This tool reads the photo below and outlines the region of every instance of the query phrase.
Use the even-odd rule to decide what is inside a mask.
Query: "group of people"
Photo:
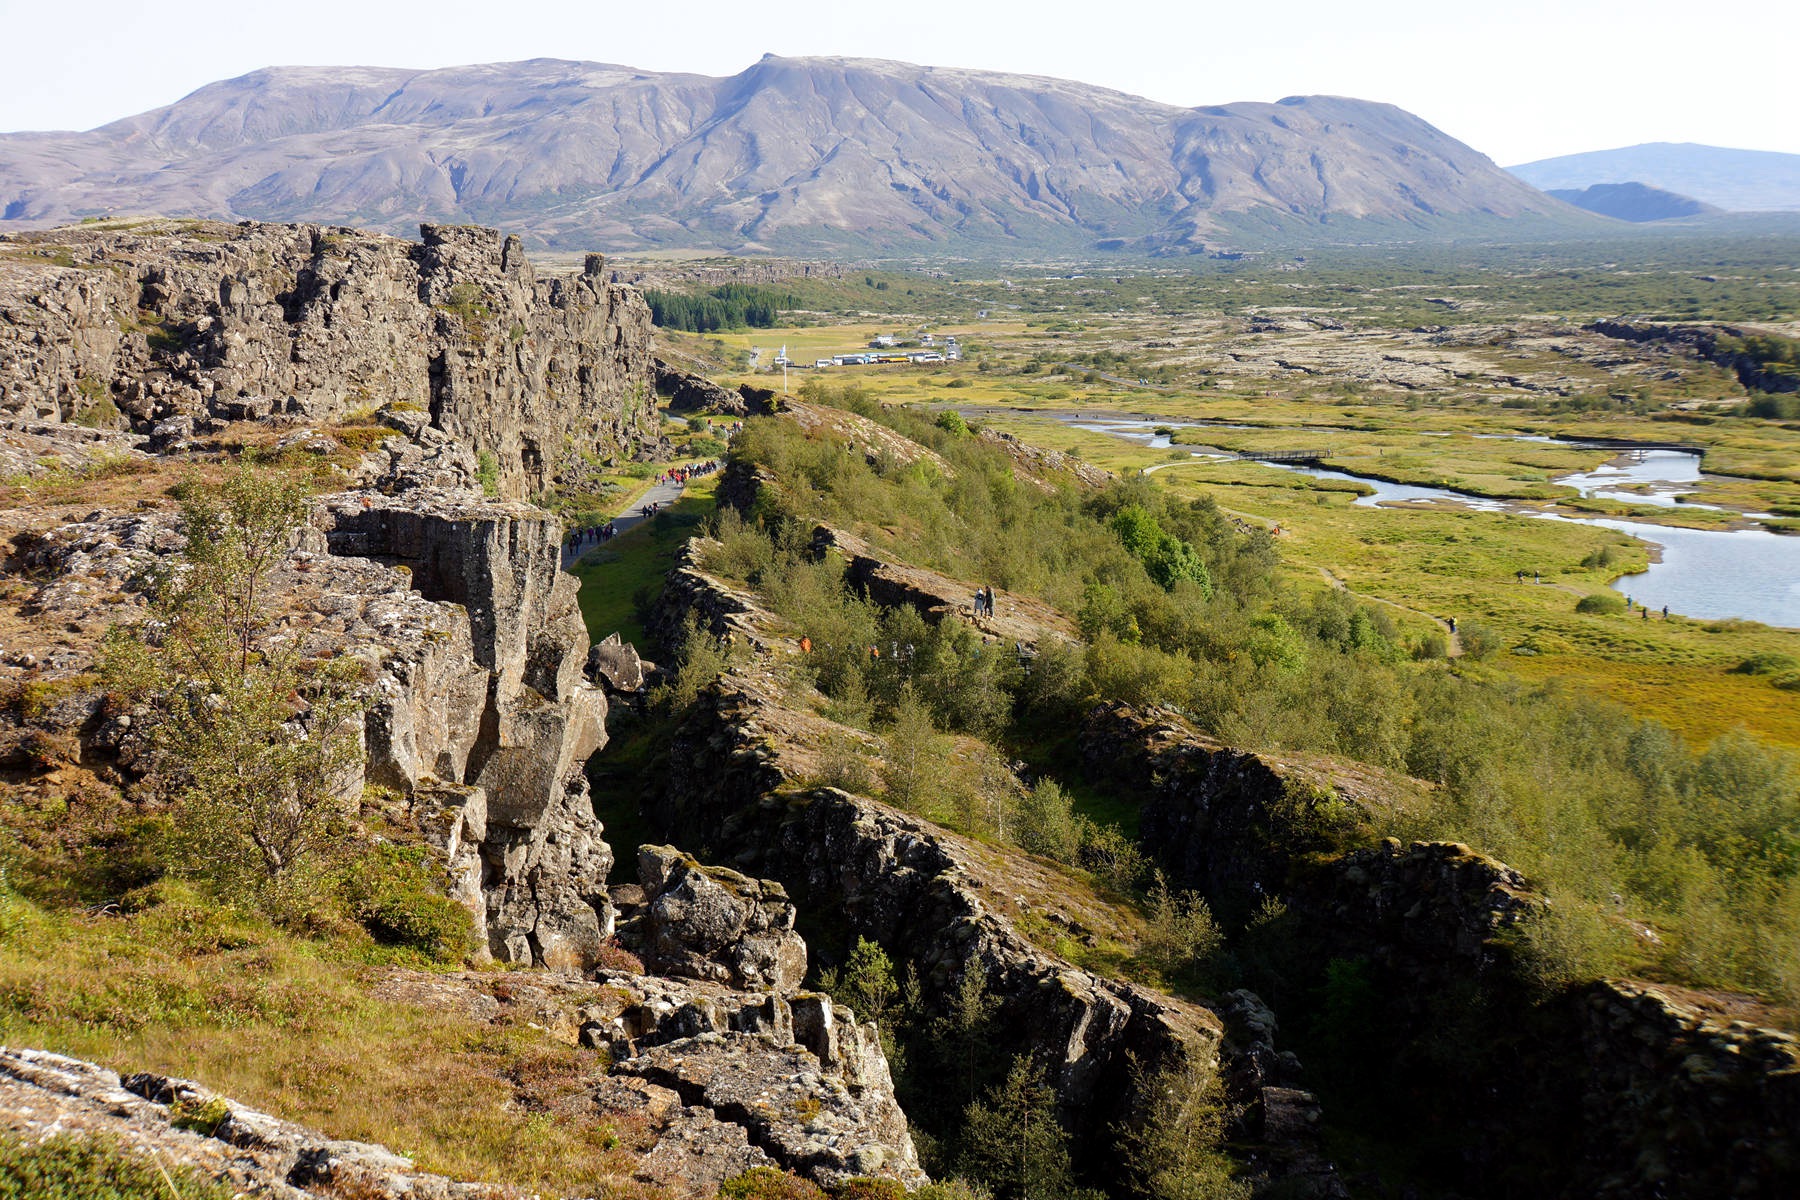
[[[715,460],[710,460],[694,465],[669,469],[657,477],[657,482],[684,485],[691,479],[713,473],[719,469],[719,463]]]
[[[978,620],[984,617],[991,618],[995,616],[995,593],[993,587],[985,587],[975,590],[973,602],[974,616]]]
[[[1627,595],[1625,599],[1626,608],[1628,613],[1636,609],[1640,610],[1642,619],[1648,620],[1651,611],[1648,605],[1637,605],[1631,596]],[[1662,619],[1667,620],[1669,616],[1668,606],[1664,604],[1661,610]]]
[[[610,521],[601,525],[586,527],[571,531],[567,537],[568,548],[572,550],[606,541],[617,534],[615,522]]]

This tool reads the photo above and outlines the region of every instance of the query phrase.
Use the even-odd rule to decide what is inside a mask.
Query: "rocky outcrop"
[[[0,1128],[30,1143],[51,1136],[107,1136],[126,1150],[223,1179],[251,1194],[280,1198],[359,1196],[378,1200],[488,1200],[496,1194],[493,1185],[457,1182],[418,1170],[410,1159],[374,1144],[338,1140],[234,1103],[191,1081],[142,1072],[124,1077],[102,1066],[38,1050],[0,1048]]]
[[[706,570],[706,556],[721,544],[710,538],[690,538],[677,553],[674,564],[665,577],[663,590],[647,627],[655,642],[671,647],[681,646],[690,617],[698,629],[718,639],[765,654],[770,642],[764,631],[772,619],[754,595],[729,585]]]
[[[749,260],[731,260],[715,265],[655,267],[636,267],[611,272],[613,282],[648,289],[670,289],[713,288],[729,284],[768,285],[792,279],[831,281],[844,278],[849,270],[842,263],[794,260],[763,257]]]
[[[1782,363],[1754,353],[1745,343],[1748,331],[1727,326],[1666,325],[1601,320],[1583,328],[1607,337],[1636,343],[1657,345],[1701,358],[1733,372],[1747,390],[1775,393],[1800,392],[1800,374],[1791,363]]]
[[[646,846],[638,850],[638,870],[644,897],[642,914],[630,931],[621,930],[621,938],[639,953],[647,968],[661,974],[716,981],[741,989],[795,990],[805,978],[807,959],[806,946],[794,929],[795,911],[780,883],[754,879],[726,868],[705,866],[670,846]]]
[[[648,1118],[655,1141],[637,1165],[635,1178],[696,1200],[711,1200],[722,1180],[754,1166],[775,1165],[830,1185],[859,1174],[886,1177],[913,1188],[925,1182],[876,1029],[819,993],[740,990],[714,983],[601,970],[592,981],[545,975],[439,974],[396,973],[377,989],[382,996],[492,1024],[537,1027],[559,1042],[605,1049],[615,1066],[594,1092],[601,1114],[622,1113]]]
[[[656,390],[668,399],[670,413],[687,414],[709,413],[719,415],[746,416],[749,411],[741,394],[722,387],[702,377],[670,365],[659,358],[654,361]]]
[[[779,880],[801,908],[836,914],[833,921],[917,966],[928,1002],[941,1004],[976,964],[1002,1005],[1003,1051],[1030,1054],[1047,1070],[1071,1126],[1083,1140],[1102,1138],[1138,1099],[1132,1091],[1131,1060],[1153,1069],[1184,1053],[1216,1058],[1222,1027],[1208,1011],[1140,987],[1101,978],[1030,944],[990,903],[989,889],[1006,885],[987,878],[961,840],[865,797],[804,785],[803,744],[812,738],[803,716],[784,710],[774,690],[746,673],[723,678],[679,729],[670,757],[674,768],[668,794],[647,804],[658,831],[681,845],[715,847],[735,868]]]
[[[1375,840],[1366,830],[1394,798],[1375,774],[1236,751],[1195,733],[1170,714],[1118,706],[1095,710],[1082,736],[1090,763],[1142,797],[1142,838],[1176,885],[1202,892],[1217,911],[1241,920],[1258,909],[1259,935],[1246,935],[1247,954],[1277,956],[1276,1004],[1320,1029],[1307,1061],[1335,1060],[1362,1094],[1384,1097],[1387,1120],[1416,1118],[1443,1132],[1443,1154],[1460,1186],[1486,1196],[1529,1189],[1560,1196],[1782,1196],[1799,1186],[1800,1043],[1790,1036],[1707,1011],[1660,988],[1606,980],[1557,995],[1531,979],[1517,953],[1524,934],[1552,908],[1518,871],[1458,843]],[[1240,995],[1225,1010],[1272,1050],[1273,1011]],[[1258,1053],[1258,1069],[1280,1083],[1282,1070]]]
[[[860,538],[822,524],[814,529],[812,549],[816,556],[837,552],[846,562],[845,582],[883,608],[912,607],[931,624],[947,619],[966,619],[983,633],[1020,647],[1032,647],[1049,637],[1072,642],[1078,634],[1072,622],[1051,607],[1033,598],[995,590],[991,614],[974,615],[973,595],[978,587],[933,571],[895,560]]]
[[[599,255],[571,277],[539,279],[518,239],[475,227],[422,226],[423,243],[317,226],[163,222],[107,232],[79,228],[8,237],[0,252],[0,412],[47,420],[129,425],[141,433],[177,418],[224,421],[288,414],[320,422],[384,404],[409,407],[492,468],[499,494],[519,499],[580,474],[588,462],[658,450],[647,308],[635,292],[607,282]]]
[[[1025,473],[1022,477],[1047,490],[1054,485],[1049,481],[1067,477],[1084,487],[1103,488],[1116,477],[1113,473],[1056,450],[1040,447],[1024,442],[1015,435],[1001,430],[982,428],[976,432],[982,440],[1005,451]]]
[[[369,710],[367,770],[370,780],[419,796],[440,815],[427,817],[448,829],[446,844],[480,846],[489,948],[497,958],[579,971],[593,966],[613,923],[604,885],[613,860],[588,799],[584,763],[605,741],[606,697],[584,677],[589,642],[576,601],[577,582],[559,568],[562,528],[553,516],[528,506],[483,500],[470,494],[413,492],[398,498],[353,493],[329,499],[321,508],[324,546],[335,556],[371,559],[401,573],[417,595],[466,614],[468,645],[422,646],[418,658],[389,667]]]

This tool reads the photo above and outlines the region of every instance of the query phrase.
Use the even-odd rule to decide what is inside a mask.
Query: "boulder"
[[[646,899],[634,938],[647,967],[660,973],[724,983],[737,988],[793,991],[804,978],[807,961],[806,945],[794,930],[795,910],[781,884],[755,879],[725,868],[704,866],[671,847],[648,845],[639,849],[639,877]]]
[[[646,683],[646,666],[633,644],[622,641],[617,632],[609,635],[590,649],[585,672],[588,678],[606,690],[610,694],[635,695],[643,691]]]

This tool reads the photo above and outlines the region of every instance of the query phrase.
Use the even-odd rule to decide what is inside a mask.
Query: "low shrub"
[[[810,1181],[772,1167],[757,1167],[724,1181],[719,1187],[719,1196],[724,1200],[828,1200],[826,1191]]]
[[[1612,592],[1599,592],[1582,597],[1575,606],[1577,612],[1594,615],[1614,615],[1625,612],[1625,603],[1623,598]]]
[[[1731,669],[1732,673],[1755,675],[1781,675],[1800,670],[1800,660],[1791,655],[1778,652],[1759,652],[1744,659]]]

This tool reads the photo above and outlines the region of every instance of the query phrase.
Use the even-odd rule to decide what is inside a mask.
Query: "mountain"
[[[1541,189],[1583,189],[1595,184],[1634,182],[1689,197],[1731,212],[1800,211],[1800,154],[1744,150],[1688,143],[1653,143],[1551,158],[1508,168],[1513,174]]]
[[[1190,251],[1275,238],[1352,240],[1591,220],[1501,171],[1488,159],[1398,107],[1319,96],[1185,109],[1071,81],[871,60],[768,57],[728,79],[547,59],[431,70],[275,67],[204,87],[172,105],[82,133],[0,134],[0,220],[41,226],[93,215],[139,213],[344,223],[410,233],[421,220],[479,222],[521,229],[539,246],[931,250],[1125,248]]]
[[[1549,189],[1547,194],[1587,211],[1621,220],[1638,223],[1716,214],[1724,210],[1689,197],[1636,182],[1613,184],[1596,184],[1584,189]]]

